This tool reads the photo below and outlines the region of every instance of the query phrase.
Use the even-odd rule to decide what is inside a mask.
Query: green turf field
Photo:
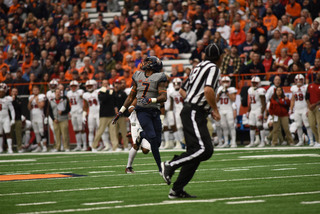
[[[290,214],[295,213],[320,213],[320,149],[279,147],[270,149],[243,149],[239,148],[231,150],[225,149],[217,150],[211,159],[201,164],[193,180],[186,188],[187,192],[199,196],[195,199],[183,200],[171,200],[167,198],[170,187],[166,185],[158,173],[152,155],[139,153],[134,164],[135,174],[124,174],[128,153],[61,153],[0,155],[0,175],[25,174],[43,174],[72,173],[86,176],[78,177],[30,180],[6,181],[0,182],[0,213],[130,213],[155,213],[182,214],[193,213],[197,214],[208,213],[274,213]],[[162,160],[169,160],[177,151],[167,152],[161,151]],[[176,180],[177,172],[172,179]]]

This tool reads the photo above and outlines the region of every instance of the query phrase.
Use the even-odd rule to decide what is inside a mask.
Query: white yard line
[[[250,169],[244,168],[241,169],[224,169],[223,171],[229,172],[238,171],[246,171]]]
[[[298,169],[296,168],[280,168],[278,169],[272,169],[272,171],[280,171],[293,170]]]
[[[245,200],[243,201],[236,201],[226,202],[226,204],[245,204],[258,203],[262,203],[266,201],[264,200]]]
[[[112,173],[116,171],[92,171],[87,173],[93,174],[106,173],[110,173],[111,172]]]
[[[54,190],[46,191],[26,192],[6,193],[0,194],[0,197],[9,196],[29,195],[38,194],[47,194],[52,193],[71,192],[86,191],[99,190],[110,189],[127,188],[134,187],[134,188],[138,187],[155,186],[160,186],[167,185],[164,183],[158,183],[156,184],[144,184],[134,185],[118,186],[94,187],[88,188],[70,189],[66,189]],[[258,180],[262,180],[283,179],[292,178],[313,177],[319,177],[320,175],[320,174],[312,174],[308,175],[301,175],[283,176],[267,177],[253,178],[249,178],[229,179],[222,180],[202,181],[195,181],[189,182],[194,184],[209,183],[213,183],[230,182],[249,181]]]
[[[273,158],[285,158],[302,157],[320,157],[320,155],[318,154],[278,154],[276,155],[262,155],[246,156],[239,156],[239,158],[244,159],[256,159]]]
[[[1,156],[23,156],[21,155],[32,156],[37,155],[41,156],[62,155],[72,155],[87,154],[87,156],[96,156],[96,154],[113,154],[115,155],[123,153],[129,153],[127,152],[121,151],[123,152],[104,151],[100,151],[97,153],[93,153],[95,154],[85,151],[87,152],[55,152],[35,153],[23,153],[5,154],[1,154]],[[215,151],[252,151],[271,150],[275,150],[279,151],[284,150],[309,150],[318,149],[320,148],[312,147],[290,147],[286,146],[282,147],[281,146],[277,147],[273,147],[255,148],[218,148],[214,147]],[[173,149],[171,150],[162,150],[159,152],[179,152],[184,150],[182,150],[178,151]],[[66,157],[68,156],[63,156]],[[60,157],[55,157],[58,158]]]
[[[106,201],[102,202],[97,202],[87,203],[83,203],[80,205],[89,206],[99,205],[106,204],[112,204],[119,203],[123,203],[123,201]]]
[[[320,201],[304,201],[300,203],[303,204],[308,205],[311,204],[320,204]]]
[[[320,191],[314,191],[312,192],[299,192],[291,193],[269,194],[265,195],[247,196],[234,197],[224,198],[209,199],[203,200],[178,200],[166,201],[155,203],[134,204],[122,205],[103,207],[81,208],[75,209],[53,210],[35,212],[21,213],[18,214],[43,214],[58,213],[79,212],[85,212],[101,210],[120,209],[124,208],[145,207],[156,206],[169,205],[178,204],[199,203],[211,203],[219,201],[234,200],[252,199],[259,198],[281,197],[292,196],[300,195],[304,195],[319,194],[320,192]]]
[[[47,201],[49,202],[44,202],[30,203],[26,203],[16,204],[16,206],[30,206],[41,205],[54,204],[58,202],[54,201]]]
[[[0,160],[0,163],[5,163],[20,162],[34,162],[37,160],[35,159],[13,159],[9,160]]]

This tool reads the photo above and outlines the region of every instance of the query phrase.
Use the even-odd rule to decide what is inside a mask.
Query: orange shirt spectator
[[[197,2],[193,0],[192,2],[191,0],[191,3],[188,7],[187,17],[188,19],[192,19],[195,14],[196,14],[196,10],[195,7],[197,3]]]
[[[288,50],[288,55],[292,56],[293,54],[293,53],[297,52],[297,51],[293,43],[289,42],[288,41],[285,45],[283,42],[280,42],[279,46],[277,48],[275,53],[276,55],[276,57],[280,57],[281,50],[284,48],[287,48]]]
[[[266,15],[263,19],[263,24],[267,27],[268,31],[269,31],[276,28],[277,26],[278,20],[276,16],[272,14],[270,15]],[[271,11],[271,8],[270,9]]]
[[[316,58],[320,58],[320,50],[318,50],[316,54]]]
[[[92,79],[94,74],[94,70],[95,71],[93,66],[91,65],[88,66],[90,67],[84,66],[79,69],[79,74],[83,73],[85,70],[88,74],[89,79]]]
[[[286,14],[289,15],[294,18],[299,17],[301,12],[301,5],[294,0],[290,0],[289,4],[287,4],[285,10],[286,8]]]
[[[239,23],[239,27],[235,27],[239,29],[236,30],[231,32],[230,38],[229,40],[229,44],[230,46],[235,45],[237,46],[245,42],[246,40],[246,36],[245,32],[241,29],[238,28],[240,28],[240,24]]]
[[[20,6],[20,5],[17,0],[16,3],[15,3],[11,6],[10,7],[8,13],[9,14],[13,14],[17,12],[17,10]]]
[[[87,39],[85,35],[84,34],[81,38],[81,43],[77,46],[80,47],[81,51],[83,51],[87,56],[88,52],[88,47],[91,46],[93,47],[92,43],[87,41]]]
[[[128,51],[123,54],[123,60],[122,64],[123,66],[128,65],[127,59],[126,59],[128,55],[130,55],[133,57],[129,60],[133,59],[131,60],[135,60],[135,55],[136,57],[135,50],[134,52],[132,46],[129,45],[128,50]]]
[[[26,69],[31,68],[32,64],[31,56],[28,54],[26,54],[25,57],[25,59],[22,65],[22,73],[24,74],[26,70]]]

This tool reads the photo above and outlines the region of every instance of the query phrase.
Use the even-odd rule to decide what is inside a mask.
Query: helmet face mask
[[[93,92],[96,88],[97,85],[95,80],[87,80],[86,85],[86,90],[89,92]]]
[[[227,76],[224,76],[223,78],[222,76],[221,83],[224,88],[226,88],[230,87],[231,83],[231,79]]]
[[[300,74],[299,74],[295,76],[295,84],[298,86],[302,86],[304,83],[304,76]]]
[[[180,89],[182,84],[182,80],[180,78],[177,78],[173,79],[173,85],[176,91]]]
[[[0,83],[0,97],[2,98],[6,95],[7,89],[7,85],[4,83]]]
[[[51,80],[49,84],[49,87],[51,91],[53,91],[57,88],[58,84],[59,83],[55,80]]]
[[[79,83],[76,81],[74,80],[70,82],[70,87],[73,92],[77,91],[79,88]]]
[[[160,59],[154,56],[150,56],[152,57],[147,57],[142,63],[141,69],[145,71],[149,71],[152,70],[154,72],[161,72],[163,65]]]

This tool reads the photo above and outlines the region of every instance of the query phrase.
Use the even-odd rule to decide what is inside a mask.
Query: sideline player
[[[79,151],[82,149],[85,151],[87,150],[86,139],[86,133],[85,133],[82,121],[83,107],[83,101],[82,97],[84,92],[82,89],[79,89],[79,83],[75,80],[74,80],[70,82],[70,89],[72,89],[67,92],[67,96],[71,105],[71,112],[70,110],[72,126],[75,133],[77,144],[76,148],[72,150],[75,151]],[[83,145],[83,146],[81,149],[81,145]]]
[[[180,114],[183,108],[183,99],[179,91],[182,85],[182,80],[179,78],[174,78],[172,82],[174,87],[174,91],[173,89],[169,94],[170,99],[171,101],[171,105],[170,109],[172,110],[174,117],[175,124],[175,128],[173,133],[176,143],[175,149],[181,149],[185,146],[183,142],[184,142],[183,126],[182,123],[181,119]]]
[[[92,147],[92,145],[94,138],[94,133],[97,129],[99,125],[99,110],[100,106],[99,104],[98,95],[97,84],[95,80],[87,80],[85,84],[87,92],[86,91],[83,95],[84,104],[83,109],[82,122],[85,123],[87,122],[87,113],[88,115],[88,124],[89,136],[88,134],[89,147]],[[87,147],[86,142],[83,146],[83,150],[85,151]]]
[[[14,108],[12,104],[12,97],[8,96],[6,96],[7,89],[7,85],[4,83],[0,83],[0,153],[4,152],[3,151],[3,131],[5,135],[8,147],[7,153],[11,154],[13,153],[12,146],[12,139],[10,134],[11,128],[11,127],[15,122],[15,113]],[[11,116],[12,119],[10,121],[10,117]],[[9,110],[10,111],[10,115],[9,117]]]
[[[251,85],[252,85],[248,90],[249,99],[250,99],[248,112],[249,112],[250,137],[250,143],[245,147],[254,147],[256,129],[258,128],[260,131],[261,140],[259,145],[257,146],[261,147],[265,147],[265,143],[264,139],[265,139],[263,127],[263,122],[264,114],[266,107],[266,100],[265,96],[266,92],[265,89],[260,87],[260,78],[256,76],[251,79]]]
[[[232,148],[233,148],[237,147],[236,140],[235,120],[236,114],[235,116],[234,108],[236,97],[237,90],[233,87],[230,87],[231,83],[231,79],[227,76],[224,76],[221,80],[222,85],[218,88],[217,95],[217,99],[220,105],[219,106],[219,110],[221,117],[220,123],[223,131],[224,140],[224,144],[220,147],[229,147],[229,133],[231,137],[231,142],[230,144]]]
[[[58,84],[57,80],[54,79],[49,82],[49,89],[51,89],[46,92],[46,99],[48,102],[47,107],[45,111],[44,125],[45,125],[49,124],[49,128],[50,128],[53,134],[54,140],[55,143],[56,141],[54,131],[53,122],[52,118],[49,115],[49,103],[50,101],[55,99],[55,90],[58,86]]]
[[[160,116],[160,103],[166,102],[167,98],[166,83],[167,79],[165,74],[161,71],[163,66],[161,61],[157,57],[151,56],[153,57],[147,57],[143,62],[141,69],[144,71],[136,71],[132,77],[133,81],[133,86],[129,95],[123,105],[120,109],[118,113],[115,117],[113,122],[114,124],[123,113],[131,104],[137,97],[137,102],[136,111],[138,119],[143,130],[139,134],[139,135],[136,141],[138,147],[139,145],[140,147],[142,139],[146,139],[151,145],[152,152],[160,173],[161,173],[161,160],[159,150],[161,143],[161,134],[162,128]]]
[[[32,91],[33,93],[29,98],[28,108],[30,112],[30,118],[32,123],[32,127],[36,136],[36,141],[38,145],[38,147],[32,152],[40,152],[42,146],[42,152],[46,152],[47,148],[46,143],[47,141],[44,135],[44,110],[45,102],[46,98],[44,94],[40,94],[39,86],[37,85],[33,85]]]
[[[298,137],[299,141],[296,145],[297,146],[302,146],[304,145],[302,124],[303,125],[304,125],[307,131],[308,136],[310,140],[310,146],[313,146],[314,144],[312,131],[310,127],[307,115],[308,113],[307,103],[305,97],[306,97],[307,85],[304,85],[304,81],[305,79],[303,75],[298,73],[295,77],[295,81],[296,85],[293,85],[290,90],[292,93],[291,103],[290,108],[290,114],[294,114],[294,120],[296,124],[297,128]]]

